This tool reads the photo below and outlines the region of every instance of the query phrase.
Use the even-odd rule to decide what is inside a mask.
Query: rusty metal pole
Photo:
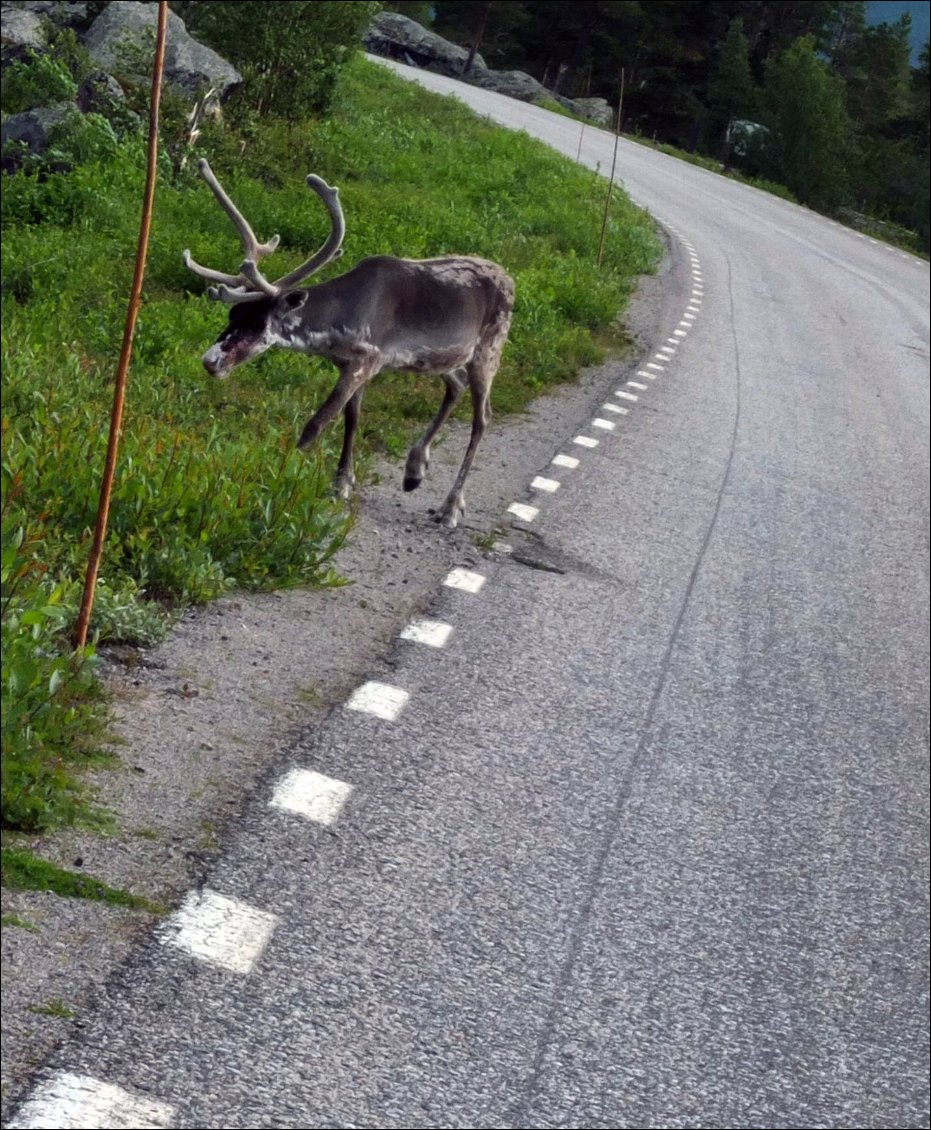
[[[159,110],[163,76],[168,13],[168,0],[159,0],[150,105],[147,170],[133,282],[125,319],[122,345],[115,382],[106,460],[101,484],[95,533],[89,558],[82,601],[74,631],[74,644],[76,649],[84,648],[86,642],[106,533],[121,430],[127,378],[131,356],[133,339],[142,292],[153,207],[157,167]]]

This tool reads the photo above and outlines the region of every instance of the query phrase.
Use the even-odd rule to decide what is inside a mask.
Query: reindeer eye
[[[301,291],[288,293],[285,297],[285,303],[289,308],[294,309],[303,304],[305,296]]]

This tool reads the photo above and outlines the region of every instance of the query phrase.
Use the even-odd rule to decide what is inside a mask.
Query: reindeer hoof
[[[437,512],[432,512],[435,521],[441,524],[448,529],[455,529],[458,525],[464,513],[464,507],[460,505],[451,505],[447,503]]]
[[[419,451],[415,448],[409,454],[406,462],[403,481],[403,488],[406,493],[415,490],[421,485],[425,473],[429,465],[429,457],[423,452]]]

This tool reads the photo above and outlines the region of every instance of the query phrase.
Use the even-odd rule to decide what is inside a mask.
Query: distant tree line
[[[910,65],[910,18],[868,27],[865,2],[858,0],[647,0],[438,0],[385,5],[429,25],[437,33],[470,48],[481,30],[479,50],[491,68],[524,70],[557,91],[573,97],[602,96],[617,105],[621,69],[625,70],[624,130],[725,160],[749,173],[785,184],[800,201],[828,212],[847,206],[916,231],[925,249],[929,243],[929,51],[927,43],[915,68]],[[742,144],[734,145],[734,120],[758,124]]]

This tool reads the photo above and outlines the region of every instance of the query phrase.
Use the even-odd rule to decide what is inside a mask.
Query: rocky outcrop
[[[97,66],[109,73],[122,73],[137,81],[143,81],[146,76],[134,69],[133,54],[150,57],[157,16],[157,5],[127,0],[110,4],[101,12],[86,34],[84,43]],[[242,82],[242,77],[236,69],[214,51],[189,36],[182,19],[169,11],[165,67],[165,84],[191,97],[196,97],[206,89],[213,89],[222,101],[231,90]]]
[[[21,4],[5,3],[0,4],[0,58],[3,66],[27,56],[30,51],[43,51],[48,43],[48,30],[52,25],[73,27],[86,20],[87,5],[83,3],[59,3],[54,0],[28,0]]]
[[[4,4],[3,7],[17,8],[21,11],[26,11],[40,18],[45,17],[55,25],[73,27],[87,22],[87,3],[81,2],[61,2],[61,0],[25,0],[25,2],[16,4]]]
[[[571,100],[548,89],[530,75],[519,71],[498,71],[488,68],[480,54],[476,53],[467,75],[463,73],[469,54],[467,50],[424,28],[415,21],[396,12],[380,12],[375,18],[363,41],[367,50],[374,54],[394,59],[412,66],[442,74],[527,102],[554,101],[572,113],[601,125],[611,126],[613,113],[610,106],[604,99]]]
[[[2,127],[2,143],[11,143],[3,159],[3,169],[8,172],[20,166],[24,154],[43,155],[49,150],[52,134],[67,122],[69,115],[97,113],[108,119],[118,135],[136,128],[140,119],[127,108],[124,91],[116,77],[148,85],[149,75],[144,73],[151,62],[157,15],[157,4],[121,0],[106,6],[89,27],[86,3],[61,3],[54,0],[28,0],[23,5],[0,4],[0,33],[3,65],[28,61],[48,48],[49,28],[74,26],[99,69],[82,82],[74,101],[34,107],[9,117]],[[237,70],[214,51],[191,38],[179,16],[169,13],[165,69],[165,85],[193,100],[210,89],[212,108],[243,81]]]
[[[548,90],[530,75],[520,71],[501,71],[473,68],[472,72],[463,80],[472,84],[525,102],[535,102],[545,99],[562,103],[569,101]]]

